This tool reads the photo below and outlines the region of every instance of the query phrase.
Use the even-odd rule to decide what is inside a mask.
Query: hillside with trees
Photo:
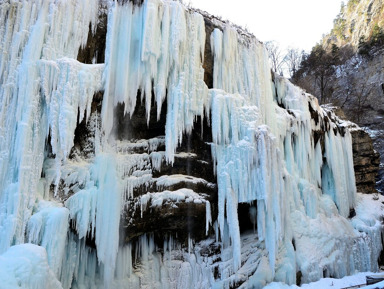
[[[383,179],[384,147],[384,127],[383,123],[384,115],[384,0],[351,0],[346,4],[342,4],[340,11],[334,21],[334,26],[330,33],[324,36],[320,42],[312,48],[311,53],[301,53],[300,63],[297,69],[291,73],[291,81],[317,97],[320,103],[340,107],[344,112],[347,118],[355,122],[366,129],[374,139],[375,149],[381,153],[381,166],[380,179]],[[378,188],[383,190],[384,184],[379,180]]]

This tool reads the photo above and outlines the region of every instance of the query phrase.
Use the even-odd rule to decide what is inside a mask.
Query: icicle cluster
[[[225,26],[222,31],[215,29],[210,37],[214,59],[214,70],[213,85],[215,89],[211,90],[212,132],[213,139],[212,154],[217,165],[216,169],[219,191],[219,208],[218,225],[222,239],[229,237],[232,243],[234,271],[241,266],[240,231],[237,217],[238,203],[256,202],[256,213],[258,238],[265,241],[271,273],[278,280],[284,274],[283,281],[295,280],[295,260],[292,255],[292,242],[308,234],[302,232],[300,226],[309,227],[312,219],[320,220],[329,226],[334,223],[333,213],[347,218],[355,204],[356,191],[351,148],[351,137],[349,131],[333,122],[324,110],[319,107],[316,100],[277,75],[272,83],[264,48],[254,39],[243,40],[233,27]],[[291,267],[287,272],[286,264],[276,264],[278,251],[285,248]],[[350,224],[341,231],[351,240],[356,237]],[[341,272],[353,272],[355,266],[349,262],[344,262],[345,266]],[[324,144],[319,140],[315,141],[314,132],[323,132]],[[301,270],[304,266],[300,263],[304,261],[298,248],[297,261]],[[320,276],[308,276],[308,281],[320,278]],[[320,231],[326,230],[326,226],[318,224]],[[330,251],[318,249],[326,256]],[[316,259],[310,266],[315,266],[320,259]],[[328,271],[334,273],[338,270],[334,267]],[[358,258],[365,258],[356,250]],[[225,228],[229,229],[229,235],[225,235]],[[345,254],[340,250],[339,259]],[[306,268],[306,272],[317,270]],[[337,222],[346,223],[343,218]],[[316,237],[310,233],[309,239]],[[317,117],[312,117],[311,110]]]
[[[116,3],[109,13],[106,55],[106,68],[104,72],[105,88],[102,117],[104,131],[108,136],[112,130],[113,120],[113,109],[117,103],[124,103],[126,113],[132,114],[135,109],[138,90],[141,94],[141,100],[145,103],[148,123],[152,97],[153,93],[157,106],[157,117],[160,118],[161,106],[167,94],[166,145],[166,159],[170,162],[174,162],[174,153],[178,145],[182,140],[183,133],[188,133],[192,130],[195,117],[199,115],[204,117],[204,110],[208,113],[209,109],[208,89],[203,80],[204,72],[202,65],[204,59],[205,29],[203,17],[197,13],[190,13],[177,1],[148,0],[140,7],[135,6],[130,2],[120,5]]]
[[[0,6],[0,20],[3,24],[0,30],[1,52],[0,75],[0,188],[0,252],[4,252],[9,246],[24,242],[25,230],[37,196],[44,157],[45,141],[50,134],[53,152],[57,155],[57,169],[59,170],[60,162],[66,158],[73,143],[73,137],[77,119],[77,110],[81,110],[81,116],[89,105],[95,90],[100,88],[101,71],[100,67],[88,67],[75,61],[80,46],[86,43],[90,24],[96,24],[98,4],[96,0],[54,2],[53,1],[20,1],[2,2]],[[85,73],[89,78],[85,79]]]

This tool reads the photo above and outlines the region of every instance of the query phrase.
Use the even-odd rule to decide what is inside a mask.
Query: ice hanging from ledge
[[[223,31],[216,28],[211,35],[211,44],[214,60],[213,90],[210,90],[211,97],[213,146],[212,153],[216,166],[219,191],[219,211],[218,222],[221,236],[225,238],[224,229],[228,224],[232,246],[235,271],[240,264],[240,253],[239,244],[240,236],[237,215],[238,202],[256,202],[258,237],[264,241],[269,254],[269,264],[271,272],[275,274],[278,248],[286,248],[287,252],[293,251],[291,240],[297,233],[298,220],[291,217],[301,211],[307,218],[320,219],[332,226],[333,221],[329,217],[329,199],[322,196],[323,193],[330,196],[341,217],[348,217],[350,209],[354,207],[356,192],[352,161],[351,138],[348,130],[340,128],[335,123],[328,121],[328,128],[323,119],[328,117],[326,112],[319,107],[316,100],[276,74],[272,80],[264,47],[255,39],[241,37],[234,28],[224,24]],[[294,256],[289,256],[292,266],[291,271],[283,273],[277,269],[277,276],[284,274],[294,281],[295,267]],[[319,141],[315,142],[312,132],[325,130],[323,149]],[[351,224],[345,228],[345,234],[354,239]],[[312,118],[310,108],[321,117],[317,124]],[[352,272],[351,266],[344,270]]]
[[[209,108],[208,89],[203,80],[204,72],[202,65],[204,58],[205,36],[205,29],[203,17],[195,12],[187,12],[182,4],[176,1],[147,0],[139,7],[130,2],[122,4],[115,2],[109,14],[106,51],[106,68],[104,72],[105,90],[102,110],[103,128],[108,137],[112,131],[113,121],[113,109],[119,103],[124,103],[125,113],[132,115],[136,106],[137,95],[140,91],[142,101],[146,108],[148,123],[153,93],[157,108],[157,118],[159,118],[162,104],[167,93],[166,142],[166,161],[173,163],[176,148],[182,140],[183,133],[190,133],[196,116],[204,116],[204,112],[209,116]]]
[[[52,144],[58,159],[57,167],[59,171],[59,163],[66,158],[73,143],[73,137],[77,116],[77,106],[83,114],[95,89],[100,86],[100,70],[96,71],[79,64],[75,60],[80,46],[86,43],[90,24],[94,26],[97,20],[98,0],[86,0],[82,1],[63,1],[56,3],[49,1],[15,1],[0,4],[0,20],[3,24],[0,30],[1,48],[0,80],[2,84],[0,90],[0,249],[3,253],[10,245],[24,243],[25,228],[38,195],[38,185],[41,174],[44,157],[45,141],[50,131],[52,132]],[[88,82],[79,74],[89,73],[90,77]]]
[[[269,264],[272,272],[274,272],[276,252],[282,234],[282,224],[285,217],[282,205],[284,201],[283,192],[284,185],[281,158],[275,139],[272,133],[276,131],[275,120],[273,116],[274,104],[270,74],[265,51],[261,43],[253,38],[244,40],[238,35],[236,30],[228,25],[223,28],[223,32],[216,28],[211,35],[211,45],[214,57],[214,68],[213,85],[214,89],[210,91],[212,102],[212,133],[213,137],[212,152],[214,160],[217,164],[217,172],[219,203],[219,211],[218,222],[222,239],[224,236],[224,229],[227,222],[232,243],[234,270],[240,268],[241,256],[240,231],[237,211],[239,202],[257,202],[257,227],[260,240],[264,240],[269,254]],[[247,43],[241,43],[242,39]]]

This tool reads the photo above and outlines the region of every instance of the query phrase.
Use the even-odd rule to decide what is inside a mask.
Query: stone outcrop
[[[350,122],[349,128],[351,133],[352,139],[353,158],[356,182],[357,191],[364,193],[377,193],[377,187],[376,182],[378,178],[378,173],[380,169],[380,154],[375,150],[374,145],[374,141],[367,132],[362,129],[354,124]],[[332,107],[332,111],[341,119],[346,120],[346,116],[344,112],[345,111],[338,107]]]
[[[380,162],[379,153],[374,150],[372,140],[368,134],[368,133],[360,129],[358,130],[351,130],[352,137],[353,151],[354,168],[355,170],[356,184],[358,192],[367,193],[376,193],[375,184]]]

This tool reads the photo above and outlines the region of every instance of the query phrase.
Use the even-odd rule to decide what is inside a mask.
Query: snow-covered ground
[[[381,275],[382,273],[362,272],[352,276],[347,276],[341,279],[327,278],[320,279],[319,281],[310,283],[308,284],[304,284],[300,287],[295,285],[290,286],[279,282],[279,283],[275,282],[271,283],[264,287],[264,289],[291,289],[295,288],[316,289],[338,289],[347,288],[358,285],[365,284],[367,275]],[[379,288],[384,288],[384,281],[382,282],[371,285],[365,286],[360,288],[368,289]]]
[[[9,250],[0,256],[0,289],[14,289],[18,288],[31,289],[63,289],[60,283],[56,278],[48,263],[47,252],[43,247],[31,244],[22,244],[20,245],[12,246]]]
[[[21,288],[45,288],[49,289],[56,288],[62,288],[60,284],[54,276],[48,265],[46,251],[41,247],[30,244],[15,246],[6,253],[0,256],[0,289]],[[345,277],[340,279],[330,278],[323,278],[316,282],[304,284],[300,287],[295,285],[290,286],[280,282],[273,282],[264,287],[264,289],[294,289],[298,288],[311,289],[338,289],[347,288],[358,285],[365,284],[367,275],[382,275],[382,273],[362,272],[354,275]],[[367,289],[384,288],[384,281],[377,284],[361,287]]]

